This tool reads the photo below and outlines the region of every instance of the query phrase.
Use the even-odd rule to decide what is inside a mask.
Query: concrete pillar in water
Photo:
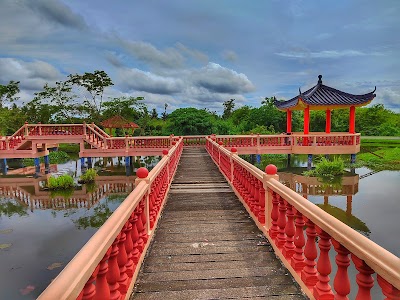
[[[351,163],[350,170],[353,175],[355,172],[354,164],[356,163],[356,154],[351,154],[350,159],[350,165]]]
[[[287,168],[290,168],[291,162],[291,154],[288,154],[287,157]]]
[[[312,167],[312,158],[313,158],[312,154],[308,154],[307,168],[309,171]]]
[[[49,156],[47,155],[45,156],[44,156],[45,172],[45,174],[48,174],[50,170],[49,165]]]
[[[131,171],[130,164],[131,158],[130,156],[126,156],[125,159],[125,165],[126,175],[129,176],[131,175]]]
[[[85,165],[84,164],[84,157],[81,157],[80,160],[81,165],[81,169],[83,169]]]
[[[35,172],[36,173],[40,173],[40,158],[38,157],[36,158],[34,158]]]
[[[87,157],[87,160],[88,168],[92,168],[92,158],[91,157]]]
[[[5,175],[7,175],[8,169],[7,160],[5,157],[3,160],[2,169],[2,173]]]
[[[256,155],[256,160],[257,164],[260,164],[261,162],[261,155],[259,154]]]
[[[329,154],[325,154],[325,158],[328,160],[330,160],[330,155]]]

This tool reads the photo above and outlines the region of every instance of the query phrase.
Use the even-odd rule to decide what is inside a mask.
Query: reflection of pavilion
[[[43,190],[44,183],[50,175],[48,174],[40,178],[26,177],[0,178],[0,195],[14,198],[23,205],[30,208],[31,212],[35,209],[48,209],[61,210],[73,208],[90,208],[102,198],[110,194],[117,194],[130,193],[134,188],[135,176],[97,176],[94,191],[88,191],[87,186],[83,184],[82,189],[72,191],[71,195],[66,196],[62,195],[58,195],[52,196],[52,192],[47,190]]]
[[[306,198],[310,195],[315,196],[324,196],[324,204],[316,204],[321,208],[336,218],[354,229],[368,234],[370,231],[366,224],[352,214],[352,197],[358,192],[359,176],[360,175],[356,174],[349,176],[343,176],[341,182],[337,183],[324,183],[317,177],[310,177],[292,173],[284,172],[279,172],[279,178],[281,182]],[[347,200],[346,205],[346,211],[329,204],[329,196],[346,196]]]

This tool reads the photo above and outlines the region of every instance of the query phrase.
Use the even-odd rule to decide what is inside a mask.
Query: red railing
[[[204,147],[206,142],[205,136],[183,136],[184,147]]]
[[[348,299],[348,296],[355,287],[350,285],[351,280],[357,285],[356,300],[371,299],[371,288],[375,285],[373,276],[375,272],[377,281],[383,295],[388,299],[400,299],[400,259],[327,213],[292,190],[279,182],[276,173],[276,167],[272,165],[268,166],[265,173],[253,166],[236,155],[236,149],[229,151],[208,137],[206,148],[221,171],[229,181],[235,192],[255,222],[270,241],[276,253],[306,293],[312,299]],[[348,272],[351,261],[358,272],[355,276]],[[335,261],[331,262],[329,255],[332,245],[336,253]],[[333,268],[337,269],[334,280],[330,280],[331,273]]]
[[[136,187],[98,231],[94,235],[64,269],[50,284],[38,299],[123,299],[129,296],[149,244],[152,237],[171,182],[183,148],[183,141],[180,137],[174,144],[170,150],[165,150],[165,155],[150,173],[143,169],[136,175],[140,176],[136,181]]]

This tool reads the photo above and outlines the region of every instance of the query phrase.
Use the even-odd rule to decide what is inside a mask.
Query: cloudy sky
[[[6,84],[11,80],[20,81],[21,101],[31,101],[33,93],[41,90],[44,84],[66,79],[66,75],[105,70],[116,85],[106,90],[107,97],[117,97],[123,95],[144,96],[149,107],[162,111],[165,102],[169,104],[168,110],[189,106],[221,112],[225,101],[235,97],[237,105],[259,106],[262,98],[274,96],[281,99],[288,99],[296,95],[300,86],[304,90],[316,84],[318,75],[323,74],[323,83],[350,93],[367,93],[377,87],[377,97],[373,103],[384,103],[387,108],[400,112],[400,1],[324,0],[254,0],[250,1],[228,0],[203,0],[199,1],[177,0],[115,1],[95,0],[0,0],[0,84]]]

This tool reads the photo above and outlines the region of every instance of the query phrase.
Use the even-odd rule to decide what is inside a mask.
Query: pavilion
[[[373,91],[362,95],[356,95],[340,91],[331,87],[327,86],[322,83],[322,75],[318,75],[319,80],[317,84],[303,93],[299,90],[299,95],[287,101],[279,101],[275,100],[274,104],[279,110],[286,111],[287,117],[287,133],[291,134],[292,110],[304,110],[304,121],[303,134],[309,134],[310,110],[326,110],[326,122],[325,133],[331,133],[331,111],[334,109],[350,108],[349,121],[349,134],[355,134],[355,108],[364,106],[370,103],[376,96],[374,93],[376,90],[376,86]]]
[[[110,135],[112,135],[112,129],[120,128],[123,129],[132,129],[133,132],[135,128],[140,128],[136,123],[128,121],[120,115],[116,115],[100,123],[104,128],[105,129],[109,129]]]

